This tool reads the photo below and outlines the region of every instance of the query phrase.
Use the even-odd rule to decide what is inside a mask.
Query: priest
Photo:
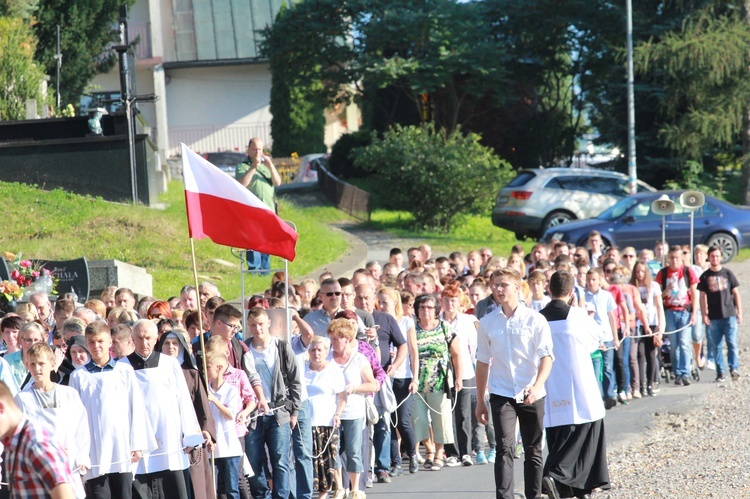
[[[543,469],[543,488],[550,499],[565,497],[589,498],[594,488],[610,489],[607,463],[604,424],[605,410],[589,355],[600,346],[597,337],[598,324],[581,308],[568,306],[576,280],[568,271],[557,271],[550,277],[549,289],[552,301],[540,312],[549,322],[555,354],[555,361],[545,384],[546,392],[544,422],[549,453]]]
[[[158,446],[154,451],[145,453],[138,464],[133,484],[133,497],[143,499],[162,498],[166,497],[184,499],[192,497],[188,469],[190,465],[188,455],[194,448],[203,445],[204,440],[181,367],[177,360],[154,350],[158,336],[157,327],[152,321],[143,319],[135,323],[132,334],[135,351],[118,362],[131,365],[147,403],[146,409],[152,431]]]

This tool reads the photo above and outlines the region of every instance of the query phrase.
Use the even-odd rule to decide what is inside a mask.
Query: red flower
[[[19,265],[22,268],[28,268],[32,267],[32,263],[31,260],[24,260],[20,262]]]

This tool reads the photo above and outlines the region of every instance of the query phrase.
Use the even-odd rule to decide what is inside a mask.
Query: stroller
[[[674,373],[672,368],[670,348],[670,337],[664,337],[662,346],[659,349],[659,354],[658,356],[660,377],[668,383],[675,378]],[[690,374],[693,380],[697,382],[700,381],[700,372],[692,355],[691,354],[690,370]]]

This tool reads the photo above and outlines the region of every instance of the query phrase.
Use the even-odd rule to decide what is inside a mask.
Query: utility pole
[[[56,39],[57,43],[57,49],[54,58],[56,62],[56,109],[59,111],[61,105],[60,84],[61,71],[62,59],[61,47],[60,30],[60,26],[58,23],[57,28],[57,35]]]
[[[635,195],[637,192],[637,173],[635,131],[634,90],[633,48],[633,27],[632,18],[633,14],[632,5],[632,0],[626,0],[627,26],[626,30],[627,34],[627,93],[628,115],[628,172],[630,191],[630,195]]]

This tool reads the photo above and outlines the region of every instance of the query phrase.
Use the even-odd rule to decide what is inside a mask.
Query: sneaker
[[[366,498],[366,494],[362,491],[358,490],[353,490],[351,491],[350,491],[347,497],[347,499],[364,499]]]
[[[398,465],[399,466],[393,466],[390,471],[390,476],[393,477],[397,477],[403,475],[404,473],[402,466]]]
[[[466,454],[468,455],[464,455],[461,460],[461,464],[464,466],[472,466],[473,464],[473,462],[470,455]]]
[[[627,400],[629,401],[633,399],[634,397],[632,393],[628,392],[627,395]]]
[[[711,360],[707,360],[706,363],[706,368],[710,369],[711,370],[715,370],[716,368],[716,366],[715,361]]]
[[[655,397],[656,395],[656,393],[653,387],[648,387],[647,390],[647,395],[650,397]]]
[[[605,401],[605,409],[609,410],[617,406],[617,399],[615,398],[607,398]]]
[[[730,373],[731,377],[733,381],[737,381],[739,379],[740,375],[740,373],[736,370],[732,370]]]
[[[425,458],[422,457],[421,453],[417,453],[415,457],[416,457],[418,464],[423,464],[426,462]]]
[[[391,483],[391,478],[388,473],[388,472],[384,470],[377,472],[377,483]]]
[[[483,451],[478,451],[476,457],[476,463],[479,464],[487,464],[487,459]]]
[[[624,392],[620,392],[619,396],[618,394],[618,399],[623,405],[627,405],[628,403],[628,398],[626,393]]]
[[[331,495],[331,499],[344,499],[347,495],[347,491],[344,489],[338,489]]]
[[[716,382],[719,383],[721,383],[726,382],[726,378],[723,374],[719,373],[716,378]]]
[[[549,476],[545,476],[547,477],[543,477],[542,486],[543,490],[547,495],[549,499],[560,499],[560,495],[557,489],[554,479]]]
[[[487,460],[489,463],[495,463],[496,457],[496,449],[492,448],[488,451]]]
[[[461,466],[462,463],[457,457],[453,456],[449,456],[445,461],[445,466],[450,467],[457,467]]]
[[[685,386],[689,386],[691,383],[689,376],[684,376],[682,379],[682,384]]]
[[[683,384],[683,378],[679,377],[677,377],[674,382],[675,385],[678,386],[682,386]]]
[[[660,383],[656,382],[651,388],[652,392],[655,393],[659,393],[660,391]]]
[[[415,455],[409,458],[409,472],[410,474],[414,474],[418,472],[419,468],[419,464],[418,459],[416,455]]]
[[[632,397],[635,399],[640,399],[642,398],[641,391],[639,390],[634,390],[632,394]]]
[[[374,474],[373,472],[369,472],[366,481],[366,488],[372,488],[373,486],[374,478]]]

